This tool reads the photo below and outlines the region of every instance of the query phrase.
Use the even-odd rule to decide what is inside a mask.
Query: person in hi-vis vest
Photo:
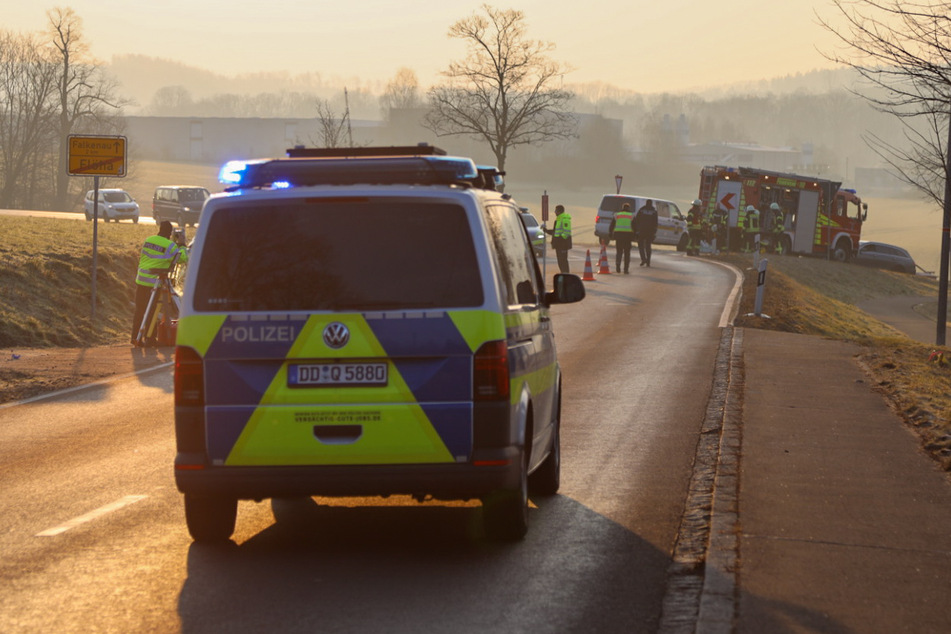
[[[178,261],[183,263],[187,261],[187,251],[184,246],[171,239],[173,228],[172,223],[168,221],[161,221],[158,233],[146,239],[141,250],[136,279],[135,306],[132,323],[131,340],[132,345],[138,345],[137,338],[138,332],[147,307],[152,290],[161,275],[166,274],[178,255]]]

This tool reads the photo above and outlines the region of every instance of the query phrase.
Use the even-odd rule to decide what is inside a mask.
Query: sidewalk
[[[886,405],[852,358],[859,349],[851,344],[802,335],[746,329],[743,333],[742,353],[745,376],[738,509],[737,600],[734,626],[736,632],[949,632],[948,600],[951,595],[951,480],[920,450],[915,437]]]

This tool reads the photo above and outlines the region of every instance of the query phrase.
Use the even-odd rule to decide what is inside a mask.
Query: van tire
[[[517,541],[522,539],[528,531],[528,498],[527,455],[523,450],[520,460],[519,486],[515,489],[500,489],[482,498],[483,512],[483,522],[486,535],[489,539],[497,541]]]
[[[184,500],[186,523],[190,534],[196,542],[205,543],[215,543],[228,541],[234,531],[236,521],[237,499],[194,495],[185,493]]]
[[[682,252],[686,251],[689,242],[689,238],[687,233],[683,233],[680,238],[677,245],[676,250]]]
[[[560,390],[556,407],[552,444],[548,455],[541,464],[528,478],[529,492],[534,495],[549,496],[556,495],[560,487],[560,423],[561,397]]]

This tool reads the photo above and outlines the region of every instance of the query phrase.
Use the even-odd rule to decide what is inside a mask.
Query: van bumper
[[[189,495],[255,500],[279,497],[325,496],[329,497],[407,495],[430,496],[437,499],[450,500],[481,498],[497,490],[517,488],[519,484],[521,455],[520,448],[514,447],[477,452],[469,462],[453,463],[398,465],[242,466],[213,466],[197,463],[194,456],[179,453],[175,462],[175,480],[179,491]]]

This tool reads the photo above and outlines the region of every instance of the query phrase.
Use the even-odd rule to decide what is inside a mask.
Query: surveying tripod
[[[172,321],[177,320],[181,309],[181,298],[175,288],[178,260],[180,254],[176,254],[168,269],[149,269],[150,274],[156,275],[156,281],[152,288],[146,308],[135,338],[135,343],[140,346],[174,345],[174,334],[171,328]]]

